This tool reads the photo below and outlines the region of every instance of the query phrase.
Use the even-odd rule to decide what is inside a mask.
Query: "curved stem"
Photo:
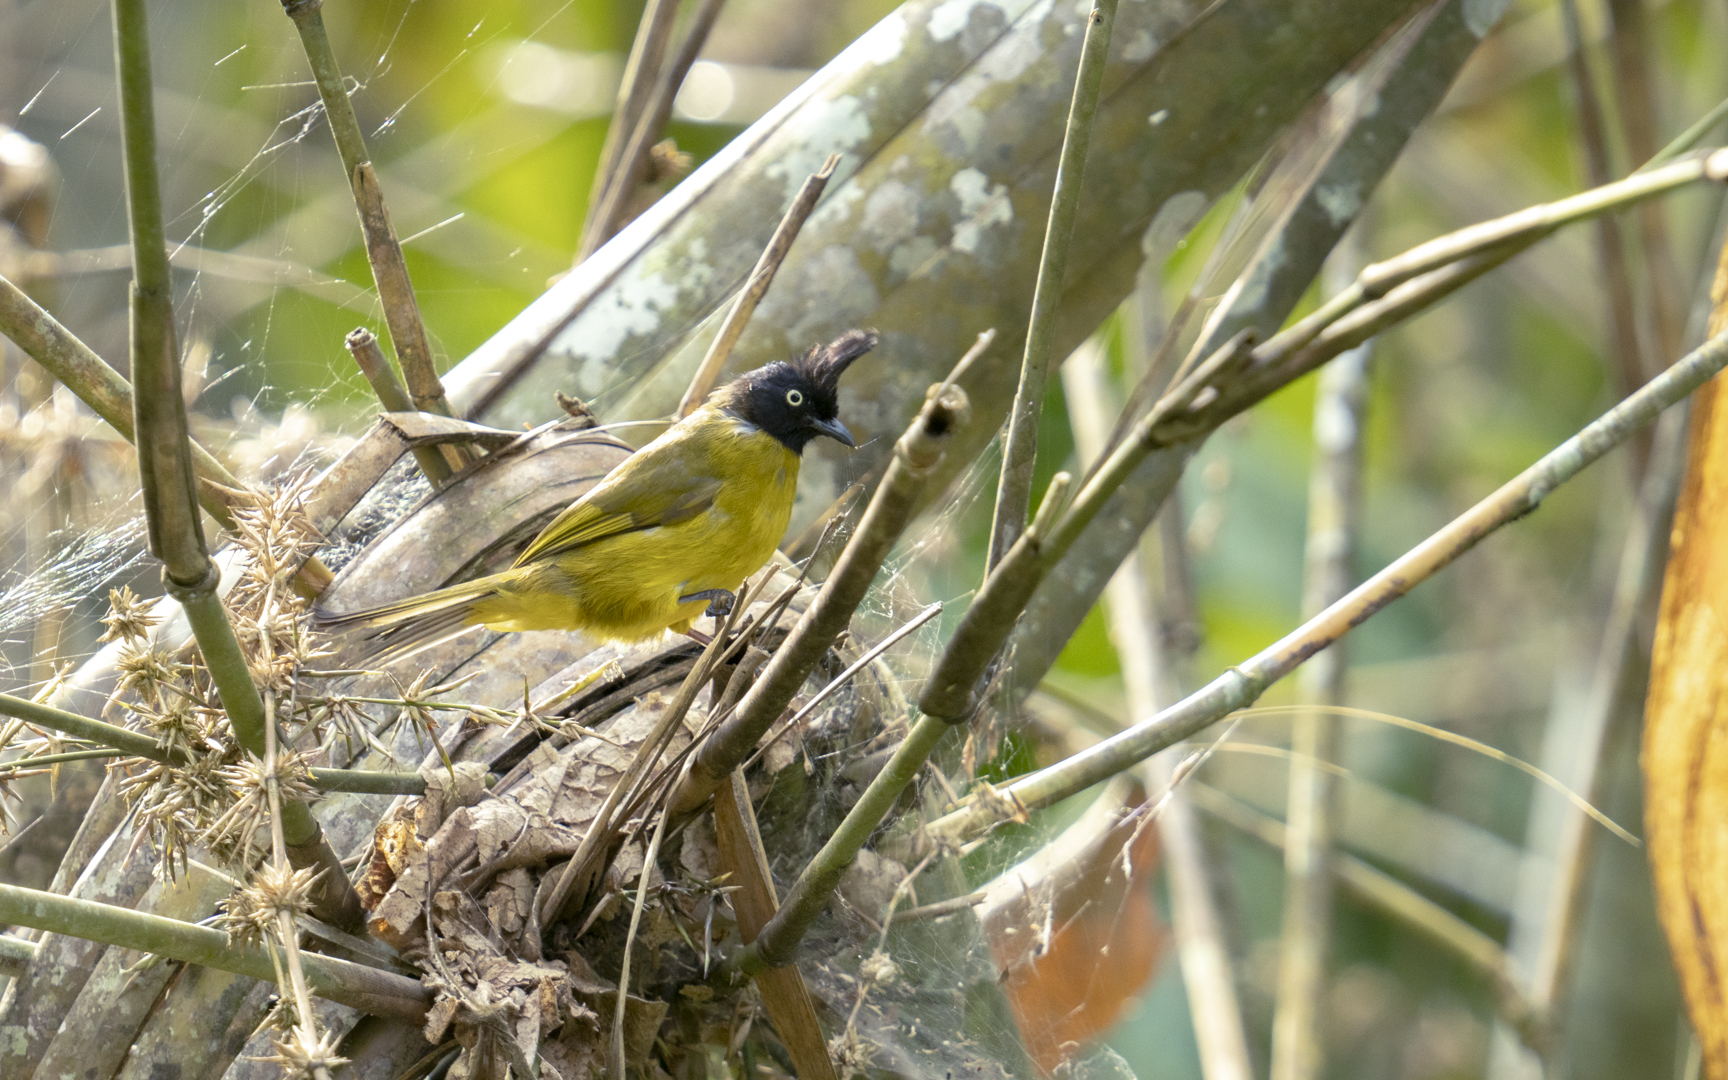
[[[1028,809],[1041,809],[1107,778],[1251,703],[1272,683],[1459,557],[1495,530],[1534,510],[1552,491],[1728,366],[1728,333],[1695,350],[1481,502],[1294,631],[1177,704],[1057,764],[1021,778],[1007,791]],[[984,833],[1000,819],[995,810],[975,802],[926,826],[926,839],[965,840]]]

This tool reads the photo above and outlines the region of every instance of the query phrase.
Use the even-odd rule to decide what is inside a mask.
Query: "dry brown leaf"
[[[1728,404],[1718,378],[1700,390],[1693,410],[1687,474],[1676,513],[1652,660],[1642,752],[1647,839],[1658,908],[1709,1078],[1728,1078],[1728,987],[1722,974],[1728,967],[1728,833],[1720,824],[1728,818]]]
[[[407,865],[411,855],[417,855],[423,848],[415,834],[412,805],[402,805],[383,817],[375,828],[371,847],[367,859],[367,868],[355,886],[361,905],[370,912],[383,899]]]
[[[1053,1075],[1122,1017],[1131,1001],[1147,986],[1168,936],[1153,903],[1149,877],[1158,860],[1157,830],[1144,815],[1122,816],[1145,799],[1136,788],[1124,805],[1096,806],[1037,855],[991,883],[979,913],[1029,1057],[1048,1075]]]
[[[695,880],[705,882],[716,881],[724,871],[715,837],[713,821],[710,815],[701,815],[691,821],[685,828],[679,854],[679,865]]]
[[[436,894],[431,911],[437,936],[424,980],[438,995],[425,1027],[426,1038],[435,1042],[453,1035],[465,1049],[458,1062],[465,1076],[497,1075],[497,1066],[507,1061],[513,1070],[532,1071],[540,1055],[542,1042],[556,1031],[561,1033],[573,1021],[591,1025],[598,1041],[598,1015],[578,998],[568,965],[560,961],[527,962],[505,954],[494,924],[470,896],[456,890],[442,890]]]

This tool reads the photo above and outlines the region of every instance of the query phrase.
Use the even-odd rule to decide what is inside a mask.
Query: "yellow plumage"
[[[795,496],[802,446],[822,434],[851,444],[850,436],[834,416],[836,379],[850,362],[875,344],[875,334],[854,331],[822,350],[748,373],[631,457],[545,527],[505,572],[363,611],[318,614],[318,623],[326,628],[366,630],[394,655],[478,624],[500,631],[576,629],[614,640],[637,641],[670,630],[685,632],[716,595],[736,593],[744,579],[767,562],[787,529]]]
[[[653,443],[655,453],[634,455],[548,526],[507,572],[494,577],[490,596],[475,602],[467,621],[509,631],[579,628],[610,638],[635,641],[671,629],[681,632],[708,606],[707,598],[680,604],[677,598],[715,590],[735,593],[744,579],[767,562],[788,527],[801,459],[768,434],[726,414],[710,402]],[[647,489],[656,493],[647,528],[633,524],[642,517],[619,506],[627,493]],[[725,483],[727,476],[753,481]]]

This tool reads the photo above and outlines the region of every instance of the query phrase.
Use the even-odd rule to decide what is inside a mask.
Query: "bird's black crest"
[[[838,420],[838,382],[846,367],[878,344],[878,334],[869,330],[851,330],[825,346],[815,346],[789,362],[774,362],[742,375],[716,395],[722,407],[766,431],[796,453],[801,453],[807,442],[824,434],[851,445],[851,438]]]

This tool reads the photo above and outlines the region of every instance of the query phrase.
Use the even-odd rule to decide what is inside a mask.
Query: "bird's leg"
[[[734,592],[722,589],[710,589],[678,597],[678,603],[683,604],[701,600],[709,600],[705,614],[718,618],[723,618],[731,612],[735,599]]]

